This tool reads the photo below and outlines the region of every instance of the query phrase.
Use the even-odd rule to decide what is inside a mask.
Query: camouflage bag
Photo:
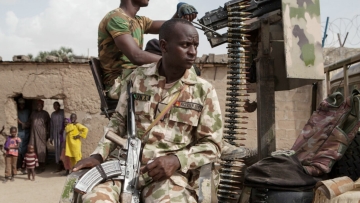
[[[353,90],[352,94],[346,100],[340,92],[338,92],[329,96],[321,102],[317,110],[313,113],[301,132],[294,144],[292,148],[296,153],[295,154],[303,166],[307,174],[314,176],[320,176],[325,173],[329,173],[335,162],[341,159],[357,132],[360,125],[359,116],[360,94],[358,90]]]

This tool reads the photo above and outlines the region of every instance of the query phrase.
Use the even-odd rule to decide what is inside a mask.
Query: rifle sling
[[[141,138],[142,141],[143,139],[152,128],[163,118],[165,114],[169,112],[169,111],[173,105],[178,99],[178,98],[183,91],[185,90],[188,85],[185,84],[182,88],[172,99],[163,110],[150,125],[146,130]]]

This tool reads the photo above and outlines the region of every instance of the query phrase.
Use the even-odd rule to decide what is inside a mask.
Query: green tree
[[[53,56],[58,57],[59,61],[62,62],[70,62],[74,60],[74,56],[73,51],[71,48],[64,47],[60,47],[60,49],[58,50],[44,51],[40,51],[36,57],[34,59],[35,61],[40,62],[46,62],[46,57],[49,56]]]
[[[30,60],[34,60],[33,55],[29,53],[27,56],[28,56]]]

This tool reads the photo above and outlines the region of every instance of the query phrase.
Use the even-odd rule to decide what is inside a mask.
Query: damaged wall
[[[107,124],[107,119],[101,115],[99,110],[100,106],[99,98],[90,68],[87,63],[79,64],[57,63],[7,62],[1,62],[0,67],[0,126],[5,125],[7,134],[9,131],[10,126],[17,126],[17,111],[16,103],[13,98],[22,94],[25,99],[62,99],[64,104],[65,116],[68,117],[72,113],[78,114],[78,121],[89,128],[88,138],[83,140],[82,151],[85,157],[89,155],[95,148],[103,133],[103,126]],[[4,138],[0,135],[0,143],[4,144]],[[51,115],[52,111],[48,113]]]

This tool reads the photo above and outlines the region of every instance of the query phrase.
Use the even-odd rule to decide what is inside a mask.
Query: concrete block
[[[299,135],[301,131],[302,130],[286,130],[287,132],[286,131],[287,135],[287,139],[288,143],[292,146],[295,142]]]
[[[277,140],[278,138],[281,139],[287,138],[286,131],[285,129],[277,129],[276,128],[275,133]]]
[[[31,61],[29,57],[25,55],[14,55],[13,57],[13,61],[15,62],[22,61],[20,62],[27,61]]]
[[[243,126],[248,128],[249,129],[256,129],[257,127],[257,121],[255,120],[247,120],[248,123],[247,124],[243,124]]]
[[[296,122],[292,120],[279,120],[277,123],[277,128],[275,129],[295,129],[296,125]]]
[[[307,122],[307,120],[296,120],[296,130],[302,130]]]
[[[46,62],[59,62],[59,58],[54,56],[46,56]]]
[[[307,103],[303,102],[295,101],[295,106],[297,107],[293,110],[301,111],[305,111],[310,112],[311,106],[311,102],[305,102]]]
[[[293,97],[290,97],[286,98],[290,101],[303,102],[310,102],[311,100],[311,93],[298,93],[297,91],[297,93],[292,96]]]
[[[277,101],[279,102],[275,102],[275,111],[279,111],[283,110],[287,111],[291,111],[295,109],[295,102],[293,101]]]
[[[275,111],[275,120],[284,120],[286,117],[286,112],[288,111],[282,110],[277,110],[279,111]]]
[[[282,101],[287,101],[288,93],[288,91],[277,91],[279,92],[275,92],[275,102]]]
[[[293,110],[295,111],[286,111],[286,119],[293,120],[301,119],[302,120],[308,120],[310,117],[311,116],[309,111],[297,111]]]

